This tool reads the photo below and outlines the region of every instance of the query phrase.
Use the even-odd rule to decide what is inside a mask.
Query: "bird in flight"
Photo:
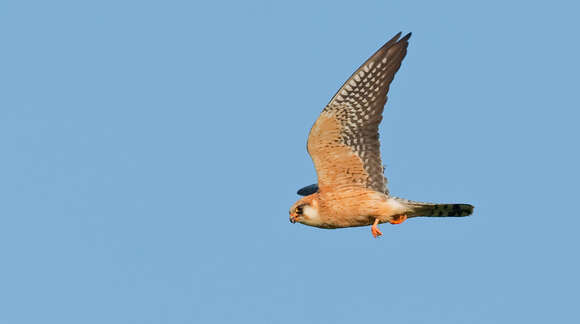
[[[474,207],[468,204],[441,204],[418,202],[396,197],[389,195],[383,165],[381,161],[378,128],[380,123],[390,84],[399,68],[407,50],[410,33],[401,38],[399,32],[357,69],[338,91],[321,113],[310,131],[307,143],[307,149],[312,159],[317,173],[318,183],[300,189],[297,193],[304,196],[290,207],[290,222],[322,228],[340,228],[372,225],[371,232],[375,238],[382,235],[377,225],[383,223],[399,224],[411,217],[458,217],[471,215]]]

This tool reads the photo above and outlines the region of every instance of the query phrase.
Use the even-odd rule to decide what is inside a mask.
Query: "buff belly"
[[[405,208],[398,202],[381,193],[375,192],[365,192],[365,193],[338,198],[334,197],[320,197],[315,207],[308,207],[304,209],[304,219],[300,222],[306,225],[327,229],[338,228],[366,226],[372,225],[377,217],[380,223],[388,222],[393,216],[404,213]]]

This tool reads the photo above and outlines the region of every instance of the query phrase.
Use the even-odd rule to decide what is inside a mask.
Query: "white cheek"
[[[312,206],[306,205],[303,210],[303,214],[309,223],[319,223],[320,221],[320,217],[318,213],[318,210],[314,208]]]

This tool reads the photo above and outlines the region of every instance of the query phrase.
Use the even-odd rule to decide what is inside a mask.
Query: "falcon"
[[[399,224],[412,217],[459,217],[471,215],[474,207],[468,204],[442,204],[418,202],[392,196],[389,193],[381,159],[378,127],[381,121],[389,87],[406,54],[411,32],[403,37],[398,33],[357,69],[338,91],[323,110],[310,131],[307,143],[307,149],[313,161],[317,173],[318,183],[300,189],[297,194],[304,195],[289,210],[290,222],[329,229],[372,225],[371,232],[375,238],[383,234],[377,226],[382,223]]]

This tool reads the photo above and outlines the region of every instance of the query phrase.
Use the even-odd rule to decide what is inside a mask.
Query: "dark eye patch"
[[[297,214],[301,214],[303,213],[303,209],[304,205],[300,205],[296,207],[296,212]]]

